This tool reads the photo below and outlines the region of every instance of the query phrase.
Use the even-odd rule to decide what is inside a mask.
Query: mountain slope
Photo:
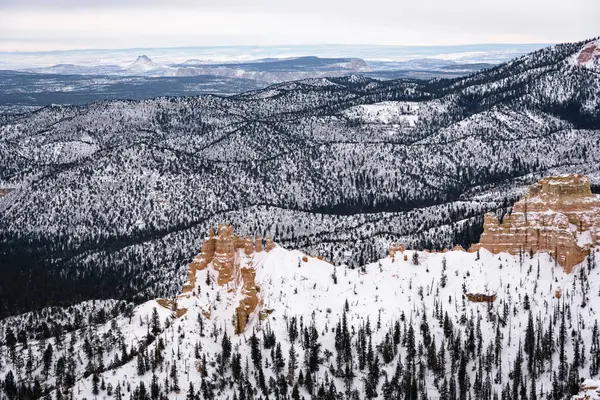
[[[550,47],[466,78],[449,80],[381,82],[358,76],[289,82],[232,97],[207,96],[130,101],[101,102],[79,107],[52,107],[4,120],[0,129],[0,186],[15,190],[0,200],[0,272],[3,282],[17,282],[9,287],[0,283],[4,316],[52,304],[65,305],[95,297],[142,301],[155,296],[172,296],[183,282],[186,267],[207,228],[226,221],[240,227],[244,235],[272,234],[279,243],[355,267],[380,258],[394,241],[402,241],[413,247],[440,248],[476,242],[485,212],[498,211],[501,215],[528,183],[545,174],[568,172],[587,173],[597,185],[600,155],[599,82],[597,71],[571,63],[590,45],[586,42]],[[62,290],[65,282],[76,283],[72,292]]]
[[[145,303],[126,314],[47,341],[29,340],[26,347],[21,343],[0,352],[1,364],[23,383],[32,384],[36,376],[51,391],[59,384],[61,393],[79,398],[95,398],[95,386],[100,396],[123,395],[144,398],[144,391],[156,393],[157,398],[180,398],[191,389],[203,398],[295,398],[294,391],[305,398],[395,398],[425,398],[435,399],[452,390],[462,399],[468,394],[484,399],[513,398],[523,390],[529,399],[533,384],[539,399],[551,393],[561,399],[579,391],[579,377],[591,376],[600,356],[592,346],[598,339],[596,310],[599,293],[600,270],[592,257],[567,275],[546,253],[523,257],[506,254],[494,255],[483,249],[476,253],[457,251],[438,253],[401,251],[358,270],[341,267],[276,246],[269,251],[236,251],[234,279],[221,285],[223,270],[214,260],[196,274],[194,291],[177,306],[163,299]],[[235,336],[235,314],[245,286],[235,279],[235,271],[253,270],[261,306],[250,315],[244,333]],[[49,370],[46,378],[41,354],[52,348],[50,359],[68,366]],[[18,332],[19,320],[5,320],[3,329]],[[33,366],[18,370],[14,360],[31,361]],[[293,345],[297,364],[290,370],[290,352]],[[186,312],[177,317],[172,307],[186,306]],[[491,303],[467,300],[472,294],[473,299],[490,297]]]

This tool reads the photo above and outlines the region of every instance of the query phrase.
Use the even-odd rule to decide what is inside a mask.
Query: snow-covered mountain
[[[131,64],[126,67],[123,73],[137,75],[147,75],[149,74],[155,76],[172,76],[175,74],[175,70],[171,67],[158,64],[153,61],[146,55],[141,55]]]
[[[142,302],[154,297],[172,297],[180,290],[188,265],[208,228],[224,222],[237,226],[241,235],[272,235],[281,246],[321,255],[334,263],[356,267],[381,258],[393,242],[404,242],[411,248],[439,249],[476,242],[482,230],[484,212],[495,211],[501,218],[528,184],[547,174],[574,172],[589,174],[595,191],[599,182],[600,84],[596,70],[573,64],[592,41],[550,47],[467,77],[452,79],[379,81],[356,75],[289,82],[231,97],[209,96],[102,102],[76,107],[56,106],[21,115],[5,115],[0,118],[0,187],[14,190],[0,199],[0,314],[9,315],[34,310],[50,304],[59,306],[96,298]]]
[[[484,248],[478,251],[420,252],[397,248],[382,260],[354,269],[276,245],[269,240],[237,237],[227,225],[205,237],[201,253],[189,266],[188,281],[175,299],[156,299],[134,307],[117,303],[84,304],[65,314],[84,312],[84,320],[61,326],[64,317],[46,321],[42,312],[23,318],[13,317],[0,321],[0,328],[6,340],[0,350],[0,371],[4,376],[4,396],[11,399],[28,392],[33,398],[50,392],[51,398],[214,399],[343,399],[469,399],[566,399],[580,392],[598,399],[595,381],[600,364],[600,348],[597,307],[600,302],[600,272],[594,252],[568,275],[547,252],[528,255],[493,254]],[[22,329],[35,324],[47,326],[36,334]]]
[[[159,65],[153,62],[149,57],[145,55],[141,55],[131,64],[126,69],[136,72],[147,72],[159,68]]]

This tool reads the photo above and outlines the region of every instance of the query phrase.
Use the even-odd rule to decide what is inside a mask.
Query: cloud
[[[100,1],[78,0],[0,0],[0,50],[25,50],[63,48],[113,48],[204,45],[277,44],[318,44],[323,43],[433,45],[477,43],[518,43],[575,41],[598,35],[597,20],[600,15],[600,3],[596,0],[572,0],[567,3],[557,0],[506,0],[502,2],[483,2],[479,0],[425,0],[408,2],[384,0],[357,1],[353,0],[309,0],[301,1],[265,0],[248,1],[234,0],[207,1],[110,0]]]

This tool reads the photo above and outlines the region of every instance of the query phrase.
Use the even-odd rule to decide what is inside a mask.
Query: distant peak
[[[139,71],[148,71],[154,69],[158,67],[148,56],[144,55],[141,55],[137,57],[137,59],[127,68],[129,69]]]
[[[148,56],[144,55],[139,55],[135,62],[138,63],[152,63],[152,61]]]

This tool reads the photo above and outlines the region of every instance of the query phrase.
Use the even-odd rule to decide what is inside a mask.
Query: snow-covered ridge
[[[344,115],[349,118],[359,120],[368,123],[393,124],[397,125],[402,124],[413,127],[419,119],[418,112],[421,105],[420,103],[386,101],[378,103],[372,104],[355,106],[344,111]]]
[[[28,376],[46,376],[42,361],[25,371],[11,360],[34,360],[51,344],[53,360],[89,359],[88,363],[76,361],[70,370],[75,380],[71,386],[51,368],[46,381],[50,390],[73,394],[77,399],[115,396],[117,391],[137,393],[142,383],[170,399],[181,398],[186,391],[218,399],[239,398],[240,389],[254,394],[251,398],[281,393],[284,378],[288,395],[295,390],[305,398],[321,398],[320,390],[354,394],[357,399],[370,398],[374,392],[385,398],[397,389],[402,394],[401,380],[411,372],[411,357],[415,357],[415,368],[423,377],[413,383],[427,392],[428,399],[440,399],[450,390],[499,394],[516,384],[545,395],[552,392],[560,362],[560,347],[553,343],[568,326],[570,339],[563,342],[568,366],[576,353],[585,358],[576,369],[578,376],[586,377],[597,355],[592,353],[599,295],[600,269],[593,258],[578,266],[574,274],[565,274],[546,253],[523,257],[506,254],[494,255],[483,249],[475,253],[460,251],[433,253],[404,250],[355,270],[337,265],[277,246],[270,251],[257,251],[246,257],[240,249],[236,256],[251,258],[256,281],[269,313],[250,317],[245,333],[235,336],[234,314],[241,294],[217,283],[218,272],[212,264],[198,274],[195,296],[210,305],[208,317],[205,305],[187,302],[187,312],[178,318],[167,302],[149,301],[135,308],[132,313],[86,329],[65,335],[59,340],[29,341],[27,348],[17,343],[12,351],[3,345],[0,352],[2,372],[30,382]],[[544,355],[534,382],[527,373],[529,329],[530,323],[540,349],[550,327],[555,330],[548,355]],[[493,302],[470,302],[468,294],[494,294]],[[464,363],[463,379],[468,376],[469,385],[464,390],[458,380],[459,364]],[[571,374],[562,389],[566,396],[570,388]],[[346,354],[343,345],[346,335],[351,344]],[[347,365],[353,372],[352,377],[343,377]],[[297,361],[289,366],[292,351]],[[489,371],[482,370],[485,362],[489,363]],[[426,359],[435,356],[435,365]],[[519,378],[515,378],[515,368],[519,368]],[[413,339],[416,353],[411,353]]]

